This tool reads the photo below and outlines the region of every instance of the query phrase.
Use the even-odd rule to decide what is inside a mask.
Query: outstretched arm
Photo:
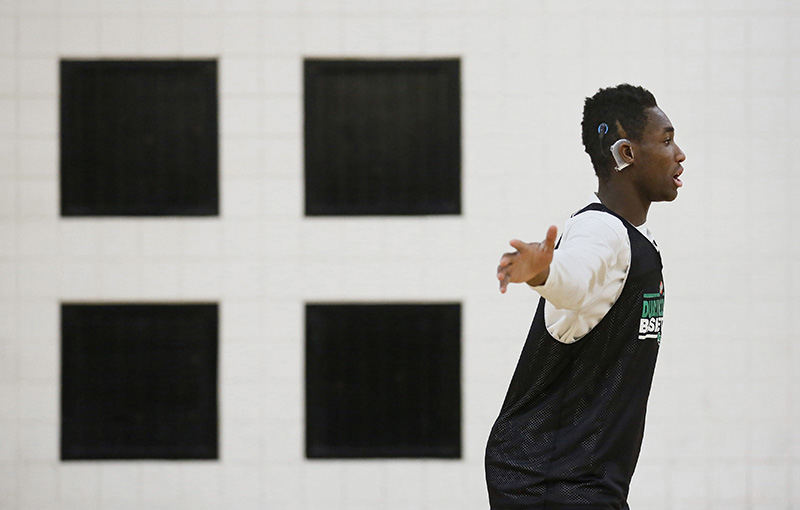
[[[508,283],[519,283],[526,282],[532,286],[538,286],[545,283],[549,274],[550,263],[552,262],[557,230],[556,226],[549,226],[545,240],[541,242],[526,243],[517,239],[510,240],[510,244],[516,251],[503,254],[497,269],[497,277],[500,282],[500,292],[505,294]]]

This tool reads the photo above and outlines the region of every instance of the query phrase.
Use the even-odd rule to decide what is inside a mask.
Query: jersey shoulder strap
[[[587,211],[596,211],[605,212],[610,214],[618,218],[622,221],[624,226],[627,222],[622,217],[605,206],[601,203],[597,202],[593,202],[586,206],[582,209],[574,213],[571,217],[576,216]]]

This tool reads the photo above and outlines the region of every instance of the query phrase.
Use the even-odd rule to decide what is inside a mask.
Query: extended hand
[[[551,226],[547,230],[546,239],[542,242],[526,243],[517,239],[512,239],[509,244],[517,251],[503,254],[497,269],[497,277],[500,282],[500,292],[505,294],[508,282],[515,283],[529,282],[532,286],[544,284],[549,273],[549,267],[552,260],[557,232],[557,227]]]

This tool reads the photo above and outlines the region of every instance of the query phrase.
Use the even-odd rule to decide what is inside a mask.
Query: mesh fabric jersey
[[[598,210],[617,216],[627,228],[631,249],[631,263],[627,279],[620,296],[605,316],[586,336],[571,344],[560,343],[547,332],[544,319],[544,298],[540,299],[534,319],[499,415],[491,431],[486,450],[485,465],[490,504],[493,510],[525,509],[530,510],[627,510],[628,487],[638,458],[643,437],[646,407],[659,346],[664,297],[661,258],[654,245],[632,225],[598,202],[579,211]]]

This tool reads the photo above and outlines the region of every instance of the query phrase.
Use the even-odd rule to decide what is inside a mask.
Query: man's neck
[[[639,226],[645,223],[651,202],[642,198],[627,182],[615,181],[612,179],[606,182],[600,181],[599,188],[597,195],[603,205],[621,216],[634,226]]]

